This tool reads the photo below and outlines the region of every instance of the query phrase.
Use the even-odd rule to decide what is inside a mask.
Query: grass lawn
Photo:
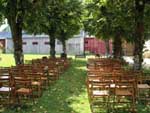
[[[3,113],[91,113],[90,110],[85,82],[86,76],[86,59],[78,59],[74,60],[73,59],[71,67],[62,75],[61,75],[60,79],[53,84],[50,85],[48,89],[44,91],[43,96],[37,99],[36,99],[34,104],[30,104],[27,106],[19,107],[15,107],[3,108],[1,105],[0,110],[0,112]],[[10,55],[5,54],[7,55],[2,55],[0,56],[2,59],[0,62],[0,66],[9,66],[14,65],[13,57],[14,56]],[[147,106],[143,104],[138,104],[138,113],[150,113],[150,106]],[[25,59],[27,60],[35,58],[40,58],[44,55],[25,55]]]
[[[14,57],[13,57],[13,54],[0,54],[0,58],[2,59],[0,60],[0,65],[1,67],[8,67],[13,65],[15,65]],[[31,60],[31,59],[42,58],[43,56],[46,56],[46,55],[26,54],[26,55],[24,55],[25,60]],[[48,55],[47,55],[48,56]]]
[[[42,96],[36,100],[35,104],[21,107],[22,108],[18,107],[14,108],[15,107],[9,108],[1,108],[0,112],[1,111],[3,113],[90,113],[90,109],[88,99],[85,83],[86,73],[86,67],[85,69],[86,64],[86,60],[74,60],[72,63],[71,67],[62,75],[58,81],[50,86],[49,87],[47,90],[45,90]],[[8,61],[4,61],[4,59],[1,61],[0,65],[3,66],[3,63],[2,62],[5,62],[5,66],[9,66],[13,64],[14,64],[12,58],[14,57],[11,55],[5,55],[7,56],[3,58],[6,58],[11,59]],[[37,58],[38,57],[39,58],[43,56],[41,55],[29,55],[25,56],[25,59]],[[10,63],[9,65],[6,63]]]

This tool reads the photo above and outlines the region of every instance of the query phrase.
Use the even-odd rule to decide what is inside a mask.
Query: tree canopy
[[[118,51],[117,48],[121,48],[121,40],[123,39],[127,41],[132,41],[134,44],[134,57],[138,56],[139,59],[137,63],[135,59],[134,58],[135,62],[134,62],[139,68],[137,69],[141,69],[142,57],[143,43],[144,45],[145,36],[149,34],[149,11],[149,4],[148,0],[100,0],[87,0],[88,2],[87,8],[88,12],[88,17],[86,21],[84,22],[85,28],[85,30],[89,32],[91,34],[101,38],[106,39],[110,38],[114,40],[114,45],[113,43],[114,49],[114,53],[115,53],[115,49]],[[121,52],[120,52],[113,55],[115,56],[119,56]]]
[[[150,16],[150,4],[149,0],[82,0],[84,1],[78,0],[48,0],[50,1],[42,0],[0,0],[0,23],[6,17],[10,26],[14,44],[14,56],[17,65],[23,63],[22,37],[22,30],[24,29],[31,33],[37,34],[38,33],[44,33],[49,35],[50,41],[50,45],[51,49],[50,53],[52,57],[55,57],[55,39],[59,39],[63,44],[64,48],[65,48],[65,41],[70,38],[75,34],[78,33],[82,26],[82,18],[84,18],[84,26],[85,30],[89,32],[89,34],[95,35],[96,37],[104,39],[112,39],[114,42],[114,56],[121,56],[122,52],[121,45],[122,39],[133,42],[135,46],[134,56],[136,56],[135,61],[139,59],[137,63],[140,67],[142,60],[142,54],[143,46],[145,39],[149,36],[150,32],[150,20],[149,22]],[[83,11],[84,6],[82,5],[82,1],[86,6],[86,10]],[[86,17],[83,17],[82,13],[86,13]],[[63,49],[64,53],[67,50]]]
[[[33,33],[44,33],[48,35],[49,35],[50,41],[51,50],[50,52],[51,56],[56,56],[54,55],[55,53],[55,39],[59,39],[63,43],[68,39],[73,37],[76,33],[78,33],[82,25],[81,23],[82,9],[82,5],[80,1],[76,0],[59,0],[57,1],[53,1],[43,2],[43,4],[41,8],[39,8],[39,10],[31,15],[33,17],[28,18],[27,20],[28,24],[26,24],[25,29],[30,32]],[[35,17],[37,18],[34,18]]]
[[[23,26],[25,22],[26,21],[24,21],[27,16],[27,15],[29,12],[33,12],[36,8],[37,9],[40,2],[40,0],[38,1],[34,0],[30,1],[32,0],[1,0],[0,3],[0,14],[1,14],[6,18],[7,18],[9,26],[10,26],[13,42],[14,50],[14,56],[16,64],[22,64],[24,61],[24,59],[22,45],[22,32]]]
[[[114,57],[118,57],[119,59],[122,55],[122,53],[121,46],[122,38],[125,38],[125,40],[131,40],[133,31],[134,24],[133,15],[133,3],[127,0],[121,1],[103,0],[94,0],[86,6],[89,12],[88,14],[89,18],[85,21],[85,30],[86,30],[92,34],[99,38],[106,39],[112,39],[114,43]],[[128,6],[128,7],[125,6],[129,5]],[[127,20],[129,21],[126,21]]]

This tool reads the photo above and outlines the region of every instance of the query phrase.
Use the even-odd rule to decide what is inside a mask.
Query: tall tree
[[[150,18],[150,2],[146,2],[145,7],[145,14],[144,21],[144,25],[145,29],[144,27],[145,38],[148,39],[150,35],[150,20],[149,22]]]
[[[55,41],[57,37],[60,26],[60,24],[58,23],[62,22],[61,19],[62,12],[63,10],[62,8],[65,1],[65,0],[53,0],[49,1],[43,1],[42,3],[42,7],[39,8],[39,10],[36,10],[38,11],[32,14],[30,14],[31,18],[27,18],[27,23],[25,27],[25,28],[28,32],[36,34],[39,33],[44,33],[48,35],[49,35],[50,52],[50,56],[53,58],[55,58],[56,51],[55,50]],[[34,18],[35,17],[37,18]]]
[[[111,0],[94,0],[89,4],[88,5],[89,14],[90,20],[89,18],[86,24],[87,25],[86,28],[88,28],[87,30],[94,35],[103,39],[110,39],[110,37],[113,41],[113,54],[114,58],[121,58],[122,56],[122,38],[131,35],[128,31],[132,31],[133,26],[130,26],[133,21],[131,20],[132,16],[130,12],[131,12],[128,6],[127,8],[126,5],[131,6],[131,2],[130,2],[127,0],[122,1],[120,0],[115,1]],[[126,21],[127,20],[129,21]]]
[[[1,0],[0,2],[0,6],[1,12],[5,17],[6,18],[7,18],[9,26],[10,26],[13,42],[14,48],[14,56],[16,65],[21,64],[24,62],[24,58],[22,46],[22,30],[24,22],[24,18],[25,18],[27,13],[29,12],[27,11],[32,11],[36,3],[36,1],[34,0],[30,1],[32,0]]]
[[[92,12],[90,15],[90,21],[88,21],[90,26],[88,30],[96,35],[97,35],[97,30],[98,32],[100,37],[105,36],[104,39],[107,36],[103,35],[106,31],[110,37],[113,37],[114,43],[114,57],[122,56],[121,55],[121,41],[123,36],[125,40],[134,42],[134,69],[139,70],[142,68],[142,64],[143,58],[142,53],[143,55],[143,49],[146,35],[147,36],[149,36],[149,26],[150,24],[149,19],[150,1],[148,0],[114,0],[90,0],[93,2],[88,6],[92,7],[90,11]],[[91,21],[92,19],[92,23]]]
[[[4,22],[4,18],[1,12],[0,11],[0,25]],[[1,8],[0,10],[1,11]]]
[[[82,22],[81,24],[82,18],[82,10],[83,12],[82,7],[83,7],[81,3],[82,2],[80,2],[77,0],[71,0],[69,1],[64,4],[63,12],[64,12],[61,18],[61,20],[64,22],[59,24],[61,24],[60,27],[60,32],[58,38],[62,43],[63,51],[62,55],[60,56],[65,57],[67,56],[66,49],[66,40],[68,40],[68,39],[73,37],[75,34],[79,33],[80,28],[82,27]]]
[[[30,17],[27,22],[32,24],[28,25],[30,24],[27,24],[26,29],[32,33],[44,33],[48,35],[49,35],[50,43],[50,56],[54,58],[55,56],[55,40],[58,38],[62,43],[64,52],[66,52],[66,48],[65,41],[69,38],[71,38],[74,34],[78,32],[80,28],[80,23],[79,25],[81,15],[81,11],[79,10],[83,7],[79,7],[81,6],[81,3],[77,0],[54,0],[45,2],[43,2],[43,5],[40,10],[36,13],[32,15],[33,17],[32,19]],[[35,17],[36,15],[36,18],[33,18]],[[32,23],[30,22],[32,21]],[[31,26],[33,27],[30,27]]]
[[[135,0],[135,24],[134,39],[134,69],[136,70],[140,70],[142,69],[143,55],[143,51],[145,40],[148,39],[150,32],[150,20],[149,22],[150,16],[150,1],[148,0]]]
[[[145,40],[144,37],[144,11],[146,2],[145,1],[147,0],[135,0],[135,28],[134,41],[135,45],[134,43],[134,69],[137,70],[141,70],[142,66],[143,58],[143,49]]]

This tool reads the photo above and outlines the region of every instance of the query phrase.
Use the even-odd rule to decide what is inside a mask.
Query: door
[[[0,53],[5,53],[5,39],[0,39]]]

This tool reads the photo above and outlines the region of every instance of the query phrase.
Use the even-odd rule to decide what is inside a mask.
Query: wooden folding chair
[[[48,73],[48,78],[50,82],[51,82],[55,81],[59,79],[59,71],[57,67],[55,67],[51,66],[50,68],[49,66]]]
[[[102,111],[105,111],[105,109],[108,113],[109,109],[109,105],[110,89],[110,84],[109,82],[94,80],[95,81],[91,81],[90,84],[87,85],[90,86],[88,90],[89,95],[89,99],[91,110],[92,113],[94,113],[98,112],[98,113]]]
[[[30,78],[22,77],[23,76],[18,77],[20,76],[16,76],[14,77],[14,81],[15,85],[14,83],[15,89],[15,96],[18,103],[18,104],[22,104],[24,101],[25,99],[27,103],[28,102],[31,100],[34,101],[33,94],[32,84],[30,83],[32,83]]]
[[[135,81],[133,80],[125,79],[127,80],[123,79],[125,80],[116,81],[115,86],[115,91],[114,95],[115,97],[114,104],[114,108],[115,110],[121,108],[121,110],[128,110],[128,112],[130,112],[135,113],[136,109],[135,111]]]
[[[35,75],[34,77],[33,75],[34,81],[33,85],[37,85],[41,87],[43,89],[47,87],[48,85],[48,79],[44,72],[44,65],[42,64],[40,65],[28,65],[23,67],[24,74],[25,72],[27,77],[29,74],[31,78],[32,76],[31,77],[32,74]]]
[[[29,79],[31,82],[32,90],[35,98],[36,97],[40,97],[42,94],[42,86],[41,75],[36,73],[24,73],[25,76],[24,77]]]
[[[137,78],[137,100],[139,101],[143,100],[141,101],[144,101],[144,103],[148,103],[150,100],[150,76],[146,76],[142,75],[138,77]]]
[[[12,101],[14,89],[12,85],[12,77],[9,75],[10,76],[6,75],[8,76],[1,74],[0,75],[0,102],[1,100],[0,104],[4,104],[2,105],[6,104],[9,105],[14,101]]]

